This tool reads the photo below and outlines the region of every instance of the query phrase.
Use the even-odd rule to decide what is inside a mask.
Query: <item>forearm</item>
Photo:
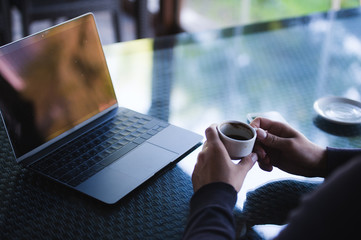
[[[235,226],[233,214],[233,209],[237,199],[237,193],[231,185],[219,182],[217,183],[212,183],[204,186],[197,191],[192,197],[190,205],[190,216],[184,234],[183,239],[235,239]]]

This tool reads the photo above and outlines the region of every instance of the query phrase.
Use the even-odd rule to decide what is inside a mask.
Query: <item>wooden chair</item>
[[[21,14],[22,20],[22,30],[24,36],[29,35],[30,31],[29,30],[31,22],[36,20],[49,19],[55,20],[61,17],[72,18],[87,12],[108,11],[111,13],[115,36],[117,42],[121,41],[121,32],[120,27],[119,20],[121,13],[121,0],[50,0],[12,0],[13,4],[18,8]]]
[[[0,3],[0,45],[6,44],[12,40],[11,33],[11,25],[10,11],[9,4],[8,0],[1,0]]]

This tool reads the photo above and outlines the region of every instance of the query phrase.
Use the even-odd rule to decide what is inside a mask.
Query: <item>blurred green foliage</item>
[[[333,0],[252,0],[185,0],[185,5],[196,12],[200,15],[214,22],[220,27],[235,25],[267,21],[298,16],[306,15],[311,13],[327,11],[331,9]],[[341,8],[352,8],[360,6],[360,0],[341,0]]]

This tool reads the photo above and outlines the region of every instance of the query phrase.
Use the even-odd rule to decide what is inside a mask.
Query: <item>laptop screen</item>
[[[116,98],[97,31],[93,15],[88,14],[78,18],[23,39],[0,48],[0,108],[16,158],[20,157],[41,146],[48,142],[66,135],[79,125],[116,105]]]

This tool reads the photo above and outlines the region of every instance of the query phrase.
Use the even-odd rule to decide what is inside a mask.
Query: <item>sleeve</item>
[[[237,193],[232,185],[220,182],[208,184],[198,190],[192,197],[190,204],[190,216],[182,239],[235,239],[236,234],[235,231],[235,226],[233,214],[233,210],[237,200]]]
[[[357,155],[361,155],[361,149],[342,149],[327,147],[327,174],[330,175],[334,170],[347,163],[353,158],[357,156]]]
[[[316,190],[311,193],[304,196],[301,201],[298,207],[290,214],[288,224],[275,239],[285,239],[353,239],[360,234],[360,221],[358,220],[361,214],[361,191],[359,186],[361,185],[361,157],[356,157],[338,169]]]

